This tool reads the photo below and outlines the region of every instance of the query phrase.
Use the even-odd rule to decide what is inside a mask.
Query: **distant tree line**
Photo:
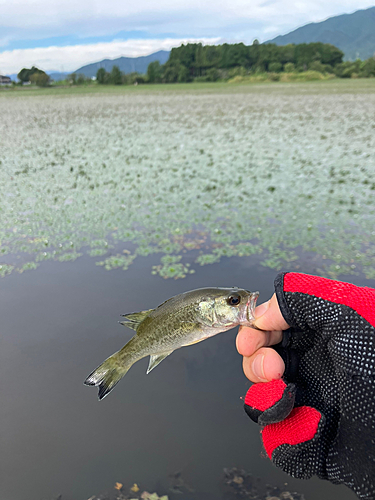
[[[107,72],[104,68],[100,68],[97,72],[96,79],[99,84],[109,84],[116,85],[127,84],[131,84],[146,83],[147,79],[145,75],[142,75],[136,72],[126,74],[120,71],[119,67],[115,65],[112,68],[111,72]]]
[[[250,47],[242,43],[234,44],[225,44],[216,46],[197,44],[187,44],[171,50],[169,59],[161,69],[161,74],[157,76],[167,82],[187,82],[197,79],[216,80],[222,77],[232,76],[234,68],[241,68],[246,72],[258,73],[269,72],[282,72],[287,64],[287,70],[306,71],[313,62],[317,62],[326,68],[332,68],[337,64],[341,63],[344,55],[340,50],[330,44],[317,43],[294,45],[278,46],[274,44],[259,44],[256,39]]]
[[[236,44],[226,44],[214,46],[198,44],[188,44],[172,49],[168,61],[162,66],[154,62],[149,65],[147,73],[149,82],[165,82],[214,81],[220,79],[227,79],[239,75],[262,73],[301,72],[309,70],[324,73],[331,73],[339,77],[346,77],[359,76],[364,77],[375,76],[375,59],[371,58],[365,61],[343,62],[343,52],[333,45],[318,42],[305,44],[278,46],[274,44],[261,44],[256,39],[250,47],[242,43]]]
[[[343,52],[335,46],[318,42],[305,44],[278,46],[274,44],[260,44],[256,39],[250,47],[242,43],[217,45],[188,44],[172,49],[168,60],[163,66],[157,61],[149,63],[146,76],[135,73],[124,75],[116,65],[109,74],[104,68],[99,69],[96,76],[99,84],[165,83],[228,80],[235,77],[244,77],[248,75],[267,74],[274,80],[279,80],[281,73],[294,73],[313,72],[345,78],[354,77],[375,77],[375,59],[371,58],[365,61],[343,62]]]
[[[109,73],[103,67],[97,71],[96,80],[98,84],[125,85],[131,85],[145,83],[165,83],[227,80],[255,75],[266,75],[267,79],[276,80],[281,79],[283,73],[297,76],[312,73],[343,78],[364,77],[375,77],[375,56],[364,61],[343,62],[343,52],[331,44],[315,43],[279,46],[272,44],[260,44],[256,39],[252,45],[239,44],[205,45],[199,43],[182,45],[171,50],[168,61],[163,65],[156,61],[150,63],[144,76],[135,72],[126,75],[115,65]],[[49,76],[43,71],[33,66],[31,69],[23,68],[17,75],[21,83],[29,82],[42,87],[50,84]],[[92,79],[82,74],[71,73],[65,83],[76,85],[93,83]]]

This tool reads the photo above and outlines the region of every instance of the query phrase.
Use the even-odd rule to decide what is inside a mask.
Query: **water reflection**
[[[347,489],[314,479],[306,482],[289,478],[263,458],[258,429],[243,412],[240,396],[244,395],[249,385],[242,372],[241,359],[234,348],[235,330],[191,347],[178,350],[146,377],[147,359],[137,362],[111,395],[101,402],[97,401],[96,392],[84,386],[83,381],[92,368],[123,345],[133,335],[117,323],[121,313],[151,308],[176,293],[203,286],[236,286],[260,290],[262,301],[272,295],[274,272],[256,265],[249,259],[231,258],[201,269],[199,273],[187,276],[185,280],[167,280],[150,275],[151,257],[137,259],[127,272],[116,270],[108,272],[94,265],[88,256],[71,263],[46,262],[35,272],[9,276],[2,280],[0,293],[1,341],[0,361],[2,384],[1,426],[2,442],[0,497],[9,500],[24,498],[50,500],[60,494],[63,500],[85,499],[111,488],[119,481],[130,486],[134,482],[149,490],[169,494],[171,499],[183,497],[168,492],[170,474],[183,470],[183,478],[197,492],[183,498],[211,499],[222,497],[220,483],[224,467],[242,467],[263,480],[279,485],[289,482],[288,488],[305,494],[306,498],[354,500],[356,496]]]

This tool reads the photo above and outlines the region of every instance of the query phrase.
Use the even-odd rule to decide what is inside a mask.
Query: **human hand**
[[[337,484],[346,484],[362,499],[375,500],[375,290],[328,279],[296,273],[283,273],[275,279],[275,294],[268,303],[262,304],[257,308],[255,326],[266,331],[242,327],[237,338],[237,348],[244,357],[243,363],[245,375],[256,383],[250,387],[245,399],[245,409],[250,418],[260,424],[265,451],[275,465],[294,477],[308,479],[314,475]]]
[[[243,356],[243,369],[246,376],[251,382],[265,382],[281,378],[285,369],[285,365],[283,360],[277,352],[268,346],[276,345],[282,341],[283,330],[290,328],[281,313],[275,293],[270,300],[256,307],[255,312],[255,326],[260,330],[252,328],[241,326],[236,339],[236,344],[238,352]]]

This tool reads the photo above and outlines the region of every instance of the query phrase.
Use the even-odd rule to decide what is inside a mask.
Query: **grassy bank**
[[[350,79],[326,78],[318,79],[312,74],[317,72],[305,72],[310,74],[309,79],[303,80],[298,73],[280,75],[280,81],[272,81],[268,74],[263,74],[246,77],[236,77],[228,82],[211,82],[164,84],[144,84],[136,86],[131,85],[127,86],[103,85],[94,84],[77,86],[53,86],[45,88],[31,87],[22,87],[0,88],[0,97],[29,96],[38,96],[104,94],[148,94],[161,93],[165,94],[172,93],[228,93],[269,92],[303,93],[307,92],[316,93],[375,93],[375,79]]]
[[[303,82],[329,80],[335,79],[335,75],[328,73],[324,74],[320,72],[316,71],[308,71],[304,72],[294,72],[288,73],[284,72],[280,73],[272,73],[268,72],[244,76],[238,75],[233,78],[228,80],[228,83],[251,83],[274,82]]]

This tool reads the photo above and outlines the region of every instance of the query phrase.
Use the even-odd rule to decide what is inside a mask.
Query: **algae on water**
[[[375,278],[374,180],[375,160],[375,93],[338,92],[332,81],[328,87],[301,85],[294,95],[289,85],[259,88],[254,92],[245,87],[223,92],[134,92],[127,94],[100,94],[61,96],[1,97],[0,102],[0,188],[2,195],[0,209],[0,276],[35,268],[45,260],[70,261],[85,253],[96,259],[105,269],[128,268],[137,256],[160,253],[160,263],[149,270],[164,277],[184,277],[202,265],[217,262],[224,256],[260,256],[263,265],[277,269],[286,264],[299,268],[301,253],[311,255],[311,262],[303,264],[305,271],[319,270],[330,277],[362,269],[368,278]],[[190,268],[186,258],[192,255],[194,260]],[[130,250],[123,252],[124,241]]]

